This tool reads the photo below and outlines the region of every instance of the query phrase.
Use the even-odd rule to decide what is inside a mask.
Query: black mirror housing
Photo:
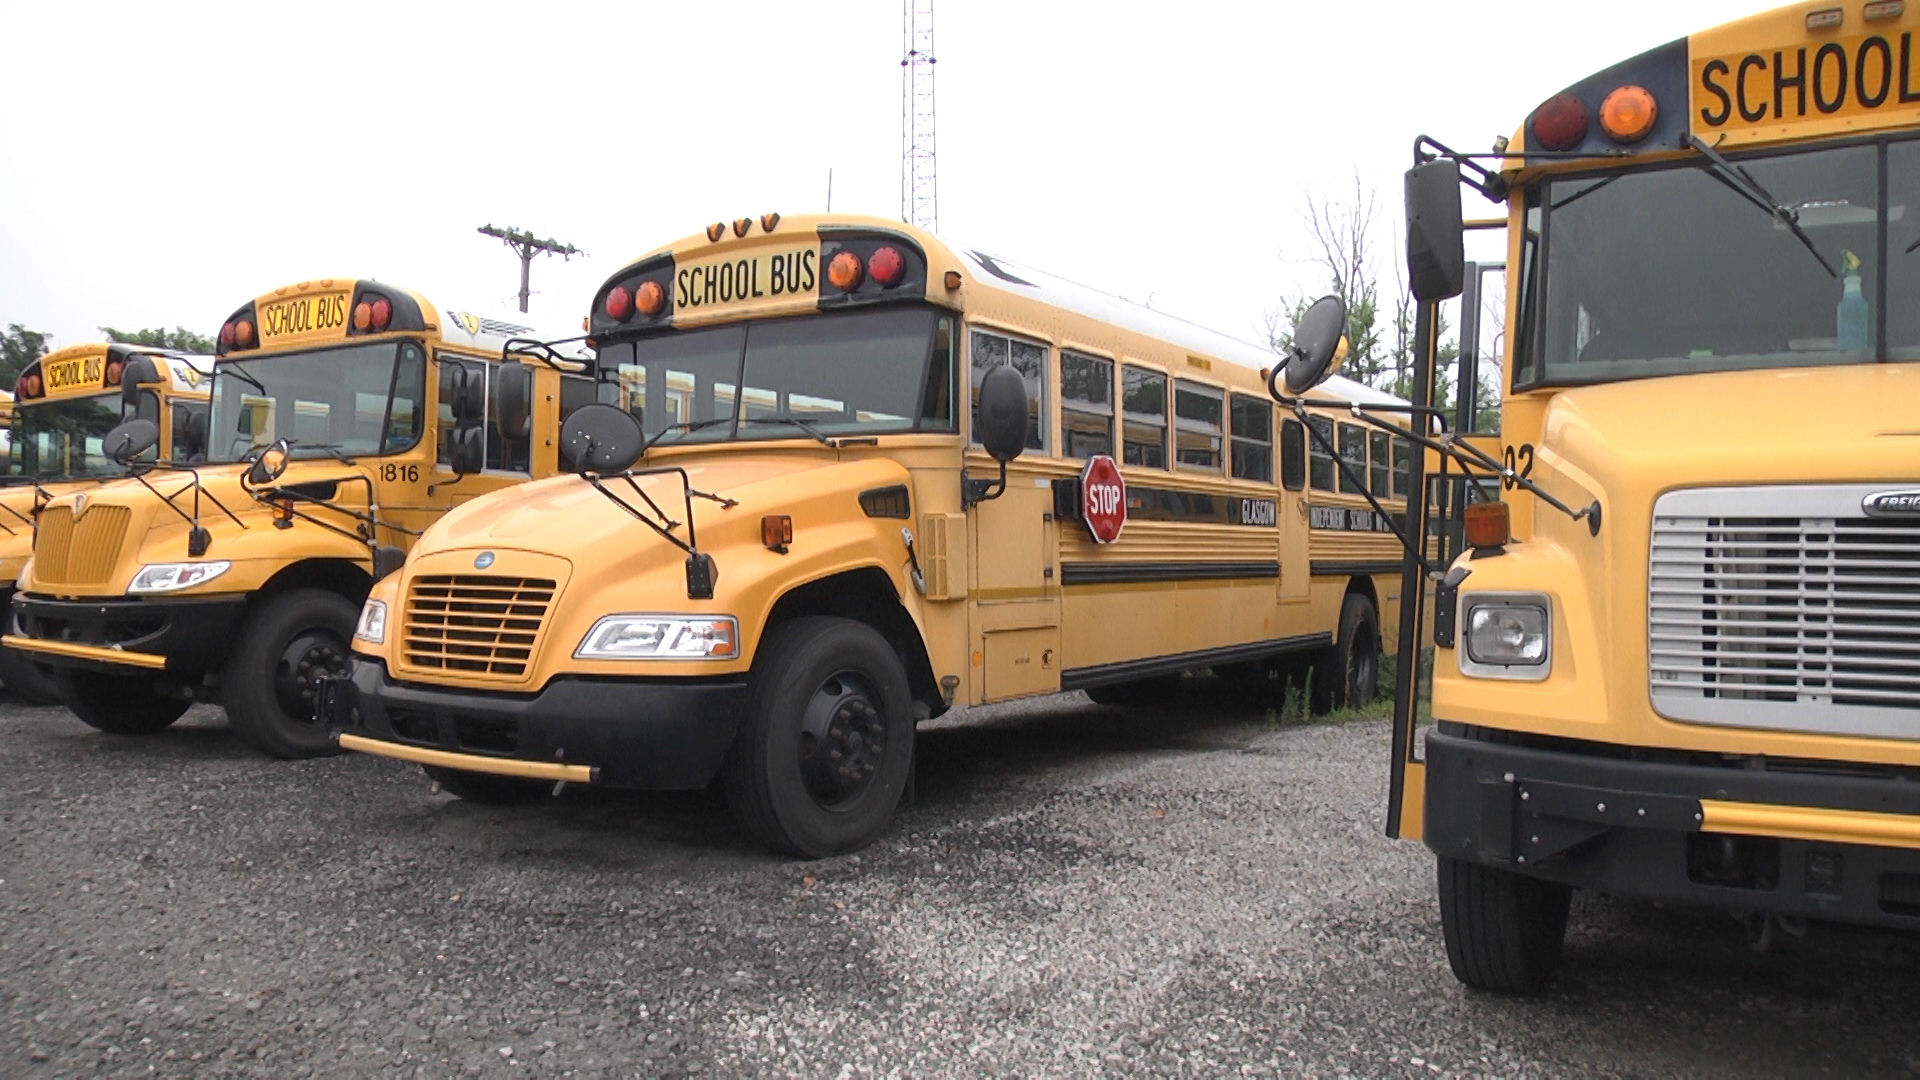
[[[1411,293],[1420,302],[1442,301],[1460,295],[1464,282],[1464,231],[1460,188],[1461,182],[1459,164],[1451,158],[1441,158],[1412,167],[1405,175],[1405,208],[1407,224],[1406,254]]]
[[[1009,365],[1001,365],[987,372],[981,383],[974,436],[996,461],[1005,464],[1017,458],[1024,451],[1030,420],[1030,405],[1024,378],[1018,370]]]
[[[137,410],[142,386],[161,382],[157,363],[149,356],[134,356],[123,365],[121,373],[122,416],[131,415]]]
[[[1293,331],[1291,352],[1283,367],[1286,388],[1290,395],[1298,396],[1321,382],[1329,375],[1341,342],[1348,329],[1348,312],[1344,301],[1338,296],[1330,295],[1313,302],[1302,315]]]
[[[485,413],[485,391],[484,376],[477,376],[464,365],[456,362],[443,360],[440,367],[439,388],[440,400],[451,409],[457,427],[464,428],[481,423]]]
[[[157,424],[150,420],[138,418],[124,421],[108,432],[103,441],[103,448],[110,460],[124,466],[158,445],[160,433]]]
[[[509,441],[519,441],[528,437],[533,403],[533,372],[523,364],[515,362],[503,362],[495,372],[496,384],[497,426],[502,438]]]
[[[476,426],[461,428],[452,434],[451,466],[457,475],[464,476],[481,472],[485,466],[485,429]]]
[[[569,415],[563,426],[560,450],[562,460],[578,471],[602,474],[621,472],[631,467],[645,448],[646,442],[641,422],[627,411],[614,405],[596,402],[580,406]]]

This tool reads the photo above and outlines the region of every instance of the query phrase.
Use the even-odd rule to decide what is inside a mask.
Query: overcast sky
[[[833,170],[833,209],[899,216],[902,34],[899,0],[649,3],[238,4],[15,2],[0,5],[0,321],[51,332],[59,345],[95,339],[98,326],[215,329],[237,305],[276,286],[319,276],[373,277],[414,287],[445,308],[507,313],[519,284],[516,259],[475,227],[512,224],[580,246],[590,257],[535,262],[534,323],[573,333],[596,285],[637,255],[719,219],[823,209]],[[1250,340],[1282,294],[1322,288],[1299,219],[1308,192],[1345,196],[1356,177],[1381,195],[1380,258],[1386,261],[1411,141],[1421,132],[1476,151],[1517,126],[1535,103],[1585,74],[1684,34],[1755,11],[1750,0],[1612,0],[1604,6],[1527,2],[1307,3],[1054,3],[1049,0],[938,0],[937,12],[940,233]]]

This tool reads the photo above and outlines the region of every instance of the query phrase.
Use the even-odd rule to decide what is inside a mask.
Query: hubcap
[[[343,642],[326,630],[310,630],[297,635],[288,643],[276,665],[274,689],[277,701],[283,713],[297,723],[312,724],[318,679],[328,675],[343,676],[348,672],[348,652]]]
[[[843,672],[826,679],[807,702],[798,743],[798,762],[805,787],[816,804],[825,809],[841,809],[862,797],[887,758],[886,722],[867,683],[855,673]]]

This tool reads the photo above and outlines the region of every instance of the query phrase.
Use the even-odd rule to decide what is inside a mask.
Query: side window
[[[1272,483],[1272,435],[1273,405],[1265,399],[1237,394],[1231,398],[1232,470],[1233,478]]]
[[[451,402],[440,400],[437,409],[438,464],[451,467],[452,459],[452,442],[456,427],[454,412]],[[441,356],[437,362],[439,369],[444,372],[452,366],[466,369],[468,379],[485,379],[487,375],[487,365],[477,361]]]
[[[416,347],[406,347],[402,352],[395,371],[385,429],[381,442],[382,453],[391,453],[405,450],[415,445],[421,435],[424,418],[421,400],[424,396],[426,362],[424,352]]]
[[[920,431],[950,432],[954,430],[954,411],[953,407],[955,354],[954,318],[944,315],[936,323],[918,427]]]
[[[1342,494],[1364,494],[1367,475],[1367,430],[1355,425],[1340,424],[1338,446],[1340,456],[1346,466],[1338,471],[1338,489]]]
[[[1111,360],[1064,351],[1061,355],[1061,389],[1063,456],[1071,458],[1085,458],[1100,454],[1112,455],[1114,446],[1113,425],[1114,364]]]
[[[1368,433],[1370,454],[1370,471],[1369,476],[1371,493],[1378,498],[1386,498],[1390,496],[1390,466],[1389,433],[1382,431],[1372,431]]]
[[[1308,441],[1310,453],[1310,473],[1311,487],[1316,490],[1335,491],[1335,477],[1337,470],[1330,453],[1334,432],[1334,422],[1326,416],[1312,415],[1307,419],[1313,430],[1313,435]]]
[[[1299,491],[1306,487],[1307,477],[1307,444],[1305,428],[1298,420],[1288,419],[1282,422],[1281,432],[1282,454],[1282,484],[1288,491]]]
[[[563,374],[560,378],[560,419],[562,423],[574,411],[583,405],[595,402],[598,394],[598,385],[593,379],[579,375]]]
[[[1391,476],[1392,496],[1397,499],[1405,499],[1408,494],[1408,470],[1410,462],[1410,442],[1404,438],[1395,436],[1392,440],[1392,471]]]
[[[497,394],[500,383],[497,364],[488,362],[485,366],[488,378],[485,469],[524,473],[531,473],[531,424],[523,437],[518,439],[507,439],[501,431]]]
[[[1176,446],[1176,462],[1180,467],[1213,472],[1224,471],[1224,392],[1218,389],[1182,381],[1175,384]]]
[[[1166,468],[1167,376],[1129,365],[1123,368],[1122,408],[1123,416],[1123,464],[1153,468]]]
[[[979,388],[986,372],[999,365],[1009,364],[1021,373],[1027,385],[1030,415],[1026,449],[1045,452],[1045,418],[1048,414],[1045,389],[1049,347],[996,333],[977,329],[971,332],[972,399],[976,432]],[[978,444],[977,434],[973,443]]]

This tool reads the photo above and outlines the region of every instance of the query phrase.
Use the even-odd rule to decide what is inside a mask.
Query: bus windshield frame
[[[117,478],[127,474],[128,468],[109,459],[104,452],[104,436],[123,420],[121,393],[117,390],[65,397],[15,402],[11,431],[11,444],[6,473],[12,477],[29,477],[39,482],[52,482]],[[50,470],[44,466],[50,457],[70,466],[76,442],[83,468],[79,472],[67,467]],[[144,458],[151,460],[156,452],[150,449]],[[28,460],[35,462],[31,472],[27,466]]]
[[[600,399],[634,413],[649,436],[666,445],[958,432],[955,404],[958,314],[925,304],[730,322],[607,342],[599,345]]]
[[[424,434],[427,351],[421,342],[410,338],[382,338],[302,350],[223,357],[215,364],[208,425],[207,459],[210,464],[236,464],[283,437],[295,458],[336,457],[352,458],[392,456],[410,451]],[[269,419],[263,430],[255,430],[257,418]]]
[[[1920,235],[1920,139],[1892,134],[1733,154],[1730,161],[1789,211],[1820,253],[1810,252],[1788,225],[1772,217],[1700,154],[1658,165],[1550,174],[1525,188],[1522,303],[1513,379],[1514,391],[1701,373],[1920,361],[1920,312],[1891,307],[1887,298],[1920,286],[1920,251],[1902,251]],[[1842,348],[1850,313],[1855,334],[1864,321],[1864,348]],[[1844,313],[1850,275],[1858,276],[1859,301]]]

